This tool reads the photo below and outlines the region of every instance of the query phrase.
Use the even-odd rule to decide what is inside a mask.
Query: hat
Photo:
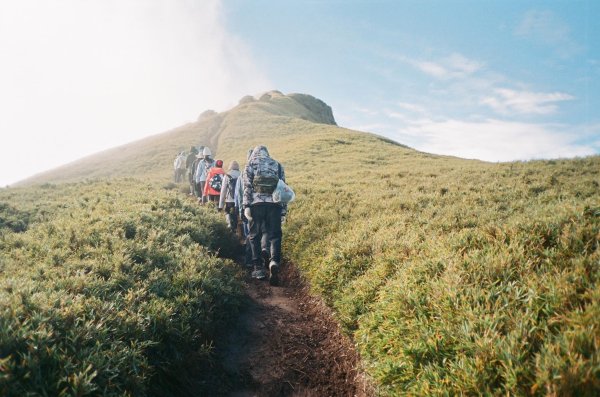
[[[229,170],[239,170],[239,166],[238,162],[234,160],[234,161],[231,162],[229,166]]]
[[[203,156],[208,156],[212,155],[211,151],[208,147],[204,147],[203,152],[202,151]]]
[[[221,160],[216,160],[216,167],[222,167],[223,165],[223,161]]]

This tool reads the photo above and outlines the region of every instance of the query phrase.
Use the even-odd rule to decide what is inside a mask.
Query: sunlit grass
[[[287,179],[298,197],[291,206],[284,230],[284,255],[299,266],[313,288],[334,310],[345,331],[351,335],[381,395],[473,395],[597,395],[600,391],[600,302],[598,293],[600,218],[600,157],[496,164],[421,153],[376,136],[303,120],[307,109],[286,97],[244,104],[230,111],[145,142],[131,157],[123,157],[122,162],[131,162],[132,173],[159,186],[169,180],[176,147],[210,143],[218,159],[244,161],[247,149],[262,143],[285,166]],[[103,264],[101,274],[110,274],[117,263],[133,254],[163,258],[163,254],[133,243],[143,236],[161,244],[178,244],[190,256],[189,239],[211,245],[202,235],[191,238],[195,229],[169,223],[168,218],[178,219],[185,207],[176,206],[154,218],[151,198],[140,209],[130,207],[100,231],[93,228],[96,223],[80,215],[70,221],[69,208],[94,205],[95,195],[86,203],[81,196],[66,207],[57,199],[34,198],[24,203],[13,197],[5,208],[7,228],[28,226],[28,232],[3,237],[3,267],[15,275],[24,261],[40,281],[43,291],[56,284],[84,295],[90,284],[75,277],[80,266],[96,267],[85,260]],[[68,226],[54,225],[62,236],[41,248],[43,232],[37,222],[72,222],[85,225],[84,239],[73,239],[92,253],[92,257],[73,260]],[[106,262],[97,260],[96,251],[103,250],[113,229],[135,234],[135,241],[111,242],[115,247],[125,244],[129,249]],[[153,280],[167,280],[154,264],[150,273],[144,273],[142,293],[169,287]],[[47,282],[38,275],[56,267],[60,269],[74,269],[64,286],[54,279]],[[15,308],[25,305],[14,292],[21,286],[38,284],[15,279],[7,298]],[[147,217],[152,226],[139,233],[130,228]],[[84,178],[87,165],[78,168],[77,178]],[[97,164],[97,168],[118,166],[117,162]],[[52,197],[55,188],[49,185],[46,194]],[[177,237],[167,243],[163,233]],[[88,376],[83,365],[80,377]],[[170,265],[171,260],[155,259]]]
[[[1,191],[0,201],[9,201],[28,218],[27,230],[0,229],[0,393],[4,396],[47,395],[178,395],[177,385],[191,363],[210,365],[213,339],[239,309],[241,291],[234,264],[216,257],[215,251],[220,249],[222,254],[233,256],[234,244],[218,216],[181,201],[173,192],[166,192],[132,180],[64,185]]]
[[[267,145],[272,155],[283,162],[288,180],[297,193],[297,201],[292,204],[284,231],[284,254],[301,268],[315,290],[334,308],[344,329],[353,337],[366,365],[382,395],[417,394],[570,395],[594,395],[600,392],[600,302],[598,298],[600,215],[600,157],[496,164],[420,153],[379,137],[283,116],[269,117],[248,105],[227,118],[227,130],[220,135],[220,156],[241,160],[247,148],[259,143]]]

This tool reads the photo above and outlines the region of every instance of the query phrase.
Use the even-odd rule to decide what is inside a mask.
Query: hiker
[[[235,193],[237,182],[240,176],[239,165],[237,161],[231,161],[229,168],[223,179],[218,208],[224,210],[228,227],[233,232],[235,232],[237,228],[238,215],[235,209]]]
[[[204,147],[202,153],[197,156],[201,157],[197,164],[194,178],[195,176],[196,187],[198,194],[197,196],[200,202],[203,203],[207,202],[208,197],[204,196],[205,185],[207,177],[209,171],[215,164],[214,160],[211,157],[212,153],[208,147]]]
[[[266,270],[260,265],[261,259],[261,241],[263,232],[267,232],[269,261],[269,280],[271,285],[277,285],[281,258],[281,243],[282,235],[281,224],[287,212],[287,203],[274,203],[272,195],[279,180],[285,181],[285,175],[284,170],[280,163],[271,158],[266,147],[261,145],[254,149],[248,163],[245,168],[243,176],[243,200],[244,214],[249,222],[249,236],[252,252],[252,260],[257,277]]]
[[[206,196],[207,201],[214,202],[218,202],[219,200],[223,184],[224,173],[222,160],[216,160],[214,167],[210,168],[207,175],[205,185],[204,183],[203,200]]]
[[[199,162],[203,160],[203,158],[201,152],[196,154],[194,161],[192,164],[192,192],[191,194],[198,198],[200,200],[202,196],[202,192],[199,188],[199,183],[196,182],[196,173],[198,166]]]
[[[239,177],[236,184],[234,199],[235,201],[235,211],[241,221],[241,234],[240,238],[244,241],[245,253],[245,268],[253,269],[251,244],[249,238],[249,230],[248,221],[244,215],[243,200],[243,178]],[[252,272],[252,276],[255,278],[262,279],[266,278],[266,273],[264,270],[268,265],[270,255],[268,248],[268,235],[264,229],[261,238],[261,254],[263,265],[257,270]],[[247,153],[247,159],[249,160],[254,149],[250,148]]]
[[[181,151],[175,159],[174,164],[174,179],[175,183],[180,183],[183,179],[184,173],[185,175],[186,165],[186,157],[187,157],[184,151]]]
[[[196,159],[196,155],[198,154],[198,150],[195,146],[191,146],[189,155],[188,154],[185,162],[188,176],[188,181],[190,185],[190,195],[195,195],[195,185],[194,178],[195,168],[194,163]]]

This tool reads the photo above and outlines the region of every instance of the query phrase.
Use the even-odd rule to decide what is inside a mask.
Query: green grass
[[[300,267],[314,289],[335,311],[346,332],[352,336],[381,395],[415,394],[564,395],[597,395],[600,391],[600,303],[598,290],[600,215],[600,157],[495,164],[420,153],[379,137],[283,116],[269,117],[248,107],[230,118],[231,135],[221,137],[221,144],[229,149],[224,153],[239,160],[250,143],[266,143],[273,155],[284,163],[288,180],[297,193],[297,201],[292,204],[284,232],[284,254]]]
[[[600,219],[600,157],[496,164],[421,153],[377,136],[312,122],[309,98],[288,96],[242,104],[232,110],[136,144],[129,149],[137,154],[121,159],[137,175],[156,185],[167,183],[176,146],[210,143],[216,158],[244,163],[247,148],[265,143],[273,156],[284,164],[288,181],[297,193],[297,200],[291,205],[284,231],[284,255],[298,266],[313,288],[334,310],[345,332],[352,336],[380,395],[597,395],[600,391],[600,297],[598,292]],[[21,224],[30,229],[23,234],[9,233],[11,269],[15,268],[18,241],[28,235],[27,247],[37,241],[33,234],[37,220],[55,213],[68,214],[59,204],[18,204],[13,200],[0,210],[0,218],[8,231]],[[118,162],[109,163],[85,162],[54,179],[50,173],[41,181],[82,180],[91,169],[100,168],[109,176]],[[38,256],[46,263],[37,267],[52,269],[52,262],[39,248],[26,250],[25,261]],[[164,227],[165,217],[150,218],[157,236]],[[144,210],[126,210],[123,219],[148,213],[149,200]],[[167,217],[177,217],[182,209],[177,206]],[[70,241],[66,231],[60,241]],[[7,297],[19,301],[14,292]]]
[[[131,180],[75,184],[0,191],[0,202],[11,202],[9,213],[26,214],[28,230],[0,229],[0,394],[4,396],[48,395],[163,396],[203,392],[202,382],[212,384],[208,370],[191,373],[187,368],[209,368],[213,365],[212,348],[214,338],[235,314],[240,306],[241,289],[234,263],[215,256],[216,249],[226,256],[233,256],[235,247],[220,218],[210,212],[184,202],[176,194]],[[189,386],[191,375],[198,381]]]
[[[598,289],[600,216],[598,179],[600,158],[503,164],[491,164],[407,153],[405,149],[379,145],[376,159],[356,159],[357,151],[336,157],[341,163],[328,165],[330,180],[310,180],[317,163],[291,174],[300,193],[286,230],[286,253],[301,266],[314,287],[336,311],[343,326],[353,336],[368,370],[379,386],[382,395],[425,394],[596,395],[600,390],[599,332],[600,304]],[[367,138],[360,147],[369,147]]]

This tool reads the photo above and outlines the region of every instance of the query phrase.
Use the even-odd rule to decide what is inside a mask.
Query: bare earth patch
[[[227,374],[237,380],[229,397],[259,396],[370,396],[374,394],[358,369],[359,358],[350,340],[341,334],[330,310],[319,300],[310,296],[298,273],[288,264],[284,264],[281,274],[280,286],[272,287],[265,281],[254,280],[248,276],[246,280],[248,303],[232,330],[219,341],[218,355]]]

